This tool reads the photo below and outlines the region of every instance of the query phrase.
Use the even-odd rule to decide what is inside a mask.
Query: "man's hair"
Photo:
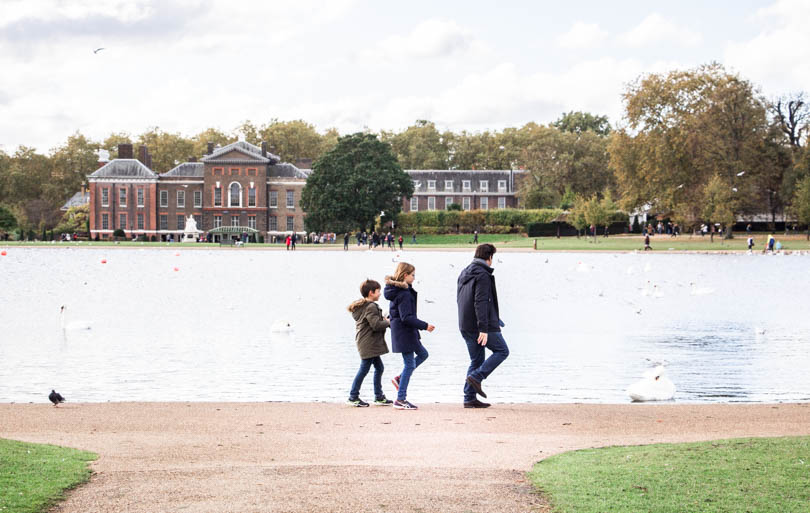
[[[360,290],[362,297],[366,298],[371,292],[381,289],[381,284],[374,280],[368,279],[361,284]]]
[[[496,252],[495,246],[491,244],[486,243],[478,245],[475,252],[475,258],[479,258],[483,260],[489,260]]]

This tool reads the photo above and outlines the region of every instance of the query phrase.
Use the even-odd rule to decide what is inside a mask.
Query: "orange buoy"
[[[179,268],[175,267],[174,266],[174,270],[175,272],[179,271]]]
[[[180,255],[179,251],[178,253],[175,253],[175,256],[180,256]]]
[[[7,253],[4,249],[1,253],[0,251],[0,255],[5,256],[7,255]]]
[[[107,260],[106,259],[102,259],[101,262],[102,264],[106,264],[107,262]]]

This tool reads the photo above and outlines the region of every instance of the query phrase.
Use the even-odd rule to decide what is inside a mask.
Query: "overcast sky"
[[[0,0],[0,149],[10,153],[20,144],[48,151],[77,130],[98,139],[116,130],[137,134],[150,127],[191,135],[211,126],[230,131],[245,119],[260,124],[273,120],[305,119],[322,131],[333,126],[346,133],[367,128],[399,130],[419,119],[431,119],[443,130],[483,130],[554,121],[564,111],[581,110],[608,115],[613,123],[621,119],[621,93],[639,74],[693,67],[716,60],[754,82],[767,97],[810,88],[810,0],[620,1],[356,1],[144,0]]]

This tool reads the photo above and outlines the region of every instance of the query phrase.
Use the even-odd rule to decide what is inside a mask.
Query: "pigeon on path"
[[[54,407],[57,407],[59,403],[65,402],[65,398],[60,394],[52,390],[48,397],[51,402],[53,403]]]

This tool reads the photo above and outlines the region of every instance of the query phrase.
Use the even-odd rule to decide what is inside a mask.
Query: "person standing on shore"
[[[459,327],[462,337],[466,343],[470,359],[470,363],[463,391],[465,408],[486,408],[491,405],[477,399],[476,394],[487,397],[482,388],[482,383],[509,355],[509,349],[500,331],[504,324],[500,318],[497,292],[492,264],[496,249],[493,244],[480,244],[476,249],[473,261],[460,274],[457,281],[457,300]],[[493,353],[485,360],[485,347]]]
[[[369,407],[368,403],[359,398],[359,394],[364,379],[373,365],[375,370],[373,380],[375,399],[374,404],[384,406],[391,405],[392,401],[386,398],[382,390],[382,375],[384,368],[381,356],[389,352],[384,337],[389,325],[389,320],[383,317],[381,309],[377,304],[381,294],[381,287],[379,283],[373,280],[367,279],[361,285],[360,290],[362,298],[351,303],[348,308],[356,323],[356,342],[361,361],[360,367],[353,381],[348,400],[349,405],[357,407]]]
[[[402,353],[403,363],[402,373],[391,381],[398,390],[397,399],[393,405],[395,409],[415,410],[419,408],[407,401],[407,390],[412,372],[428,358],[428,352],[421,343],[419,330],[434,331],[435,326],[417,318],[417,292],[413,289],[412,284],[415,278],[415,266],[401,261],[397,266],[393,276],[386,276],[386,285],[384,291],[384,297],[390,301],[389,310],[393,353]]]
[[[295,251],[296,247],[297,237],[297,235],[294,231],[291,236],[291,250]]]
[[[398,238],[399,248],[401,251],[403,248],[403,236],[400,234]]]
[[[349,247],[349,234],[348,232],[344,234],[344,251],[348,251]]]

